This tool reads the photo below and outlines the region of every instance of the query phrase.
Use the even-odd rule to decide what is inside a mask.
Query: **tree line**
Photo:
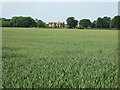
[[[78,28],[102,28],[100,29],[104,28],[103,29],[107,28],[105,29],[109,28],[113,28],[120,29],[120,16],[119,15],[117,16],[113,16],[115,17],[111,19],[111,18],[106,16],[102,18],[100,17],[99,16],[96,21],[95,19],[92,23],[89,19],[84,19],[80,20],[80,21],[74,19],[76,18],[73,17],[68,17],[66,21],[70,28],[76,28],[78,26]],[[79,26],[77,25],[79,24]]]
[[[87,28],[102,28],[100,29],[104,28],[102,29],[113,28],[120,29],[120,16],[118,15],[116,16],[115,16],[112,18],[106,16],[104,17],[98,17],[96,21],[95,19],[92,23],[89,19],[85,19],[79,20],[79,21],[74,18],[76,17],[68,17],[66,20],[68,27],[69,28],[76,28],[80,29]],[[34,20],[33,18],[29,17],[18,16],[18,17],[16,16],[14,17],[10,18],[12,19],[0,18],[1,21],[2,19],[2,27],[40,27],[47,28],[48,26],[48,24],[47,24],[41,20],[37,19]]]
[[[34,21],[34,19],[30,17],[26,17],[20,16],[19,17],[15,16],[15,17],[10,18],[12,19],[0,18],[1,21],[2,19],[2,27],[46,27],[46,23],[41,20],[35,19]]]

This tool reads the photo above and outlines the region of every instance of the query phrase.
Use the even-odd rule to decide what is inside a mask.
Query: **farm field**
[[[17,88],[21,87],[26,88],[64,88],[62,87],[71,88],[106,88],[117,88],[118,86],[118,35],[118,31],[116,30],[80,30],[76,29],[76,30],[72,29],[68,30],[64,29],[45,29],[25,28],[3,28],[2,33],[2,49],[3,71],[3,78],[2,76],[3,83],[3,87],[8,88]]]

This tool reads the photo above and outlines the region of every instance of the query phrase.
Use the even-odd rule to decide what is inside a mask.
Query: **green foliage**
[[[46,23],[41,20],[38,20],[37,23],[37,27],[46,27]]]
[[[103,19],[99,17],[97,20],[96,27],[99,28],[103,28],[103,23],[104,25]]]
[[[120,29],[120,16],[116,16],[112,19],[111,23],[113,28],[115,28]]]
[[[82,19],[82,21],[81,19],[79,23],[80,27],[87,28],[91,26],[91,21],[88,19]]]
[[[111,18],[109,17],[103,17],[104,24],[103,27],[106,28],[110,28],[111,22]]]
[[[2,79],[3,83],[3,87],[10,88],[33,88],[31,87],[38,88],[73,88],[117,88],[118,86],[118,40],[117,42],[118,36],[118,32],[115,30],[110,30],[112,31],[106,30],[74,30],[68,29],[70,30],[52,29],[42,29],[10,28],[3,28],[3,48],[2,46],[3,52],[2,58],[3,62],[3,77]]]
[[[13,27],[35,27],[36,25],[36,24],[35,20],[30,17],[26,17],[20,16],[18,17],[13,17],[11,20],[11,22]]]
[[[11,22],[10,19],[1,18],[3,19],[1,19],[2,21],[2,27],[10,27],[11,26]]]
[[[92,23],[91,21],[91,28],[96,28],[96,21],[95,19]]]
[[[66,21],[69,26],[69,28],[75,28],[77,26],[78,22],[77,19],[76,21],[74,17],[68,17]]]
[[[96,27],[99,28],[110,28],[110,23],[111,25],[110,21],[111,23],[111,18],[109,17],[102,17],[104,18],[99,17],[96,22]]]

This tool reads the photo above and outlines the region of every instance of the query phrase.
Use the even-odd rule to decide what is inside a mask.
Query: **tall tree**
[[[107,17],[103,17],[103,28],[110,28],[111,26],[110,27],[111,18],[106,16]]]
[[[80,27],[85,28],[87,28],[91,26],[91,21],[88,19],[82,19],[82,21],[81,19],[79,23]]]
[[[11,27],[11,23],[10,19],[2,18],[1,17],[2,23],[2,27]]]
[[[112,19],[111,24],[113,28],[115,28],[120,29],[120,16],[118,16],[120,15],[116,16]]]
[[[110,26],[111,18],[109,17],[102,17],[104,18],[99,17],[96,22],[96,27],[99,28],[110,28]]]
[[[17,16],[13,17],[12,16],[11,22],[13,27],[20,27],[21,23],[20,25],[21,20],[20,22],[19,17],[15,17]]]
[[[104,25],[103,20],[101,17],[99,17],[96,22],[96,27],[99,28],[103,28],[103,23]]]
[[[69,24],[69,28],[74,28],[78,25],[78,21],[77,20],[76,21],[74,17],[68,17],[66,21],[67,23],[68,26]]]
[[[46,23],[41,20],[38,20],[37,23],[37,27],[46,27]]]

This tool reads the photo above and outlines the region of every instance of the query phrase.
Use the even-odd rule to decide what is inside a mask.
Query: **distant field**
[[[2,50],[3,56],[2,54],[3,66],[3,87],[10,88],[10,87],[15,88],[21,87],[28,88],[33,88],[31,87],[40,88],[56,88],[65,87],[76,88],[74,87],[80,88],[78,87],[85,88],[101,88],[99,87],[106,88],[114,88],[118,87],[118,63],[117,65],[118,59],[118,31],[116,30],[80,30],[76,29],[76,30],[57,29],[51,30],[53,29],[38,29],[12,28],[3,28],[2,35],[3,40],[2,47],[3,52]]]

